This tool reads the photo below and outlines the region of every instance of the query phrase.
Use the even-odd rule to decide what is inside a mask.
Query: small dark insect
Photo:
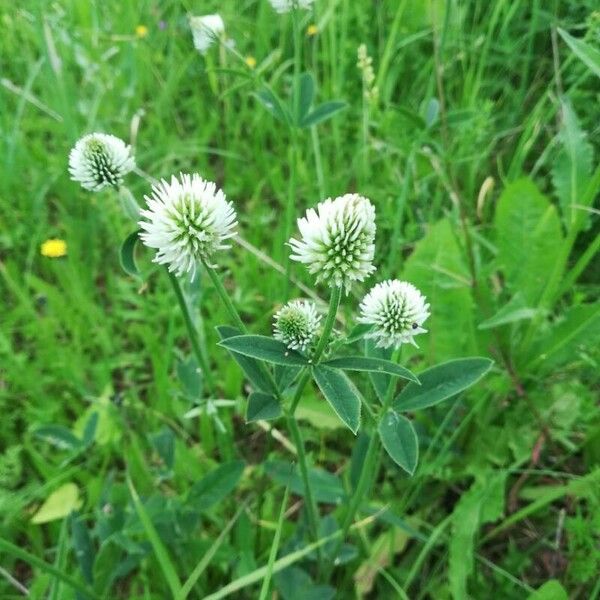
[[[413,330],[418,328],[418,324],[416,323],[412,323],[412,328]]]

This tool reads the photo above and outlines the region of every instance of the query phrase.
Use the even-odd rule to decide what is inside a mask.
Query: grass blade
[[[127,475],[127,483],[134,505],[136,511],[153,549],[162,572],[170,589],[174,599],[178,599],[181,595],[181,585],[173,563],[154,526],[134,487],[129,475]]]

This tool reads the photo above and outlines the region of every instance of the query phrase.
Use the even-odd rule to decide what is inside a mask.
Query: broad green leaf
[[[313,372],[316,383],[326,399],[343,422],[355,433],[357,432],[360,424],[360,418],[361,402],[359,393],[344,373],[322,365],[318,365],[314,368]]]
[[[45,425],[37,428],[33,431],[33,435],[48,442],[49,443],[62,449],[69,450],[74,450],[82,447],[83,443],[81,439],[76,436],[70,429],[59,425]]]
[[[285,391],[294,381],[297,376],[301,370],[301,367],[291,367],[280,365],[276,365],[274,370],[275,380],[276,384],[281,391]]]
[[[270,420],[277,419],[282,413],[281,406],[278,400],[274,396],[260,392],[254,392],[249,395],[246,413],[246,422],[252,422],[260,420]]]
[[[587,219],[586,211],[576,208],[584,203],[584,193],[591,179],[593,163],[593,148],[587,139],[586,133],[582,131],[576,115],[571,105],[567,100],[563,100],[561,104],[562,114],[562,124],[559,136],[561,148],[552,169],[552,179],[561,206],[563,219],[568,228]]]
[[[288,349],[283,343],[270,337],[257,335],[241,335],[222,340],[219,344],[232,352],[276,364],[287,366],[304,366],[309,364],[308,359],[297,351]]]
[[[64,518],[80,507],[82,503],[79,497],[79,491],[76,483],[66,483],[50,494],[32,518],[31,522],[35,524],[40,524]]]
[[[243,461],[233,461],[221,465],[209,473],[193,485],[189,492],[187,502],[192,505],[195,509],[201,511],[206,510],[215,504],[223,500],[232,493],[242,476],[245,465]]]
[[[566,591],[558,580],[553,579],[546,582],[534,592],[528,596],[527,600],[568,600],[569,597]]]
[[[177,375],[185,393],[191,400],[196,400],[201,397],[202,391],[202,386],[203,378],[197,361],[194,356],[190,356],[187,360],[179,360],[177,363]]]
[[[286,569],[280,572],[275,579],[277,589],[281,595],[282,600],[332,600],[336,594],[336,590],[331,586],[320,584],[315,584],[309,574],[301,568],[293,566]]]
[[[427,129],[431,127],[437,122],[439,114],[440,109],[440,105],[438,99],[432,96],[428,101],[424,107],[423,114]]]
[[[493,365],[493,361],[487,358],[479,357],[452,360],[435,366],[423,372],[418,375],[421,385],[409,383],[395,399],[392,406],[398,411],[418,410],[435,405],[455,395],[471,386],[484,376]]]
[[[552,368],[562,361],[567,361],[575,356],[578,347],[593,347],[600,342],[600,303],[594,304],[584,304],[570,308],[547,330],[538,337],[528,355],[529,360],[527,364],[528,368],[540,365],[544,371]]]
[[[414,382],[418,384],[418,378],[409,370],[393,362],[386,360],[377,358],[356,356],[351,357],[343,357],[332,359],[321,364],[325,366],[345,370],[370,372],[386,374],[403,378]]]
[[[521,179],[508,185],[499,198],[495,215],[496,241],[498,249],[498,261],[506,280],[507,287],[514,293],[520,291],[528,305],[537,306],[548,280],[548,274],[552,272],[559,257],[563,237],[556,209],[530,179]]]
[[[299,92],[298,114],[296,117],[296,122],[299,126],[309,111],[314,99],[315,93],[315,80],[310,72],[301,73],[299,80]]]
[[[390,409],[382,418],[378,426],[378,432],[383,445],[386,451],[394,461],[397,464],[404,470],[412,476],[416,468],[418,460],[418,440],[417,435],[410,421],[403,416]]]
[[[134,277],[140,277],[140,272],[136,264],[135,257],[135,250],[139,237],[140,230],[137,230],[128,235],[128,236],[121,245],[119,254],[121,266],[126,273]]]
[[[392,379],[389,375],[377,372],[370,372],[369,377],[379,400],[383,403],[387,394],[387,391]],[[368,338],[364,339],[364,352],[366,356],[383,360],[389,360],[392,356],[393,352],[391,348],[383,348],[377,346],[375,340]]]
[[[474,310],[470,272],[463,257],[463,253],[457,242],[454,225],[447,219],[443,219],[430,227],[425,237],[417,243],[413,252],[406,262],[401,278],[413,283],[427,297],[427,301],[435,308],[425,323],[427,334],[417,336],[416,340],[430,364],[451,358],[476,353],[476,334],[474,324]]]
[[[573,37],[569,33],[558,27],[558,32],[576,56],[594,72],[600,78],[600,51],[584,41]]]
[[[336,114],[347,107],[347,103],[342,101],[329,101],[319,105],[310,113],[303,118],[300,125],[304,128],[311,127],[331,118]]]
[[[449,544],[449,557],[448,574],[452,595],[455,600],[460,600],[470,597],[467,587],[468,577],[473,572],[475,541],[475,537],[481,525],[499,519],[504,511],[505,484],[507,472],[492,472],[480,480],[473,483],[469,490],[463,493],[455,507],[452,516],[452,533]]]
[[[327,471],[317,468],[309,468],[308,475],[311,490],[316,501],[321,503],[338,504],[342,503],[346,498],[346,493],[339,477]],[[291,471],[289,462],[272,460],[264,463],[264,469],[266,474],[276,482],[284,486],[288,486],[293,493],[300,496],[304,496],[305,490],[302,478],[297,467]]]
[[[289,110],[278,96],[268,88],[264,88],[253,94],[271,115],[281,122],[289,125],[291,121]]]
[[[232,356],[256,389],[268,393],[277,394],[278,390],[274,386],[272,380],[267,376],[263,367],[257,360],[234,352]],[[222,341],[234,337],[238,337],[241,333],[237,328],[228,326],[219,326],[216,328]]]
[[[537,314],[537,310],[526,306],[522,294],[518,292],[508,303],[503,306],[491,317],[480,323],[478,329],[490,329],[513,323],[518,321],[531,319]]]

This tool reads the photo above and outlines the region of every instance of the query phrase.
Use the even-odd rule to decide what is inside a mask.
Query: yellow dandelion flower
[[[135,35],[139,38],[144,38],[148,35],[149,31],[148,27],[142,24],[139,24],[135,29]]]
[[[251,69],[253,69],[256,67],[257,63],[257,61],[255,57],[251,56],[247,56],[245,59],[245,62],[247,66]]]
[[[40,251],[41,255],[46,257],[53,258],[57,258],[65,256],[67,253],[67,245],[66,241],[59,239],[49,239],[41,244]]]
[[[310,24],[307,29],[306,31],[306,35],[310,37],[317,35],[319,31],[318,26],[315,24]]]

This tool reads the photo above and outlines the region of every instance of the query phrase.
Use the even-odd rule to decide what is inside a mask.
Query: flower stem
[[[351,498],[349,507],[342,524],[342,534],[337,542],[332,554],[334,562],[328,570],[327,577],[328,579],[335,562],[336,558],[350,529],[356,514],[362,504],[370,483],[372,479],[376,479],[378,469],[379,439],[376,426],[370,438],[358,483],[354,492]],[[376,422],[377,426],[389,408],[393,400],[395,388],[394,379],[390,377],[390,380],[380,415]],[[400,355],[400,348],[397,348],[392,356],[392,362],[398,362]]]
[[[205,262],[203,263],[210,278],[214,286],[230,317],[238,329],[244,333],[246,333],[247,329],[223,285],[222,281],[213,268]]]
[[[324,327],[323,332],[313,357],[313,362],[317,364],[328,344],[334,325],[341,299],[342,291],[342,287],[334,286],[331,294],[329,308]]]
[[[202,371],[210,393],[215,394],[215,383],[206,357],[202,350],[198,336],[198,332],[192,320],[189,308],[178,279],[172,272],[167,271],[181,310],[188,333],[191,345],[197,361]]]

